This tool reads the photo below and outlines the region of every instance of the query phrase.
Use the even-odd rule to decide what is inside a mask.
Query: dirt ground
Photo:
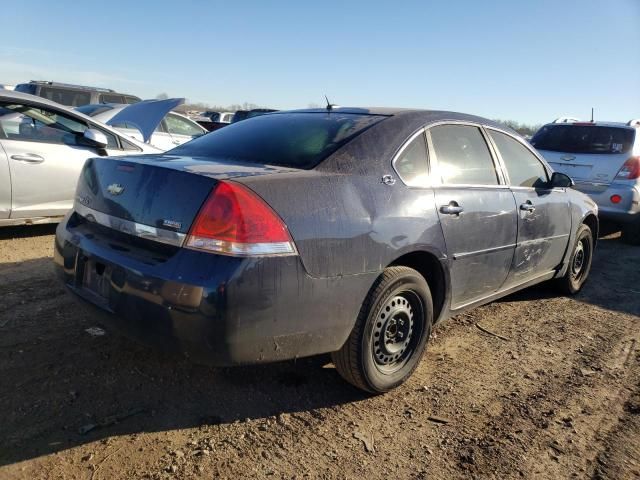
[[[92,479],[123,478],[368,478],[566,478],[627,479],[640,477],[640,248],[623,245],[615,235],[600,240],[590,280],[581,294],[568,299],[541,285],[455,318],[437,328],[424,360],[406,385],[384,396],[368,397],[340,380],[327,356],[259,367],[212,369],[142,347],[108,330],[103,336],[91,316],[79,309],[53,277],[51,262],[54,227],[7,228],[0,231],[0,478]],[[480,332],[477,324],[504,338]]]

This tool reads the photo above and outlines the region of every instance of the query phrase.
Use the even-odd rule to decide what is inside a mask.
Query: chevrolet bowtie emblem
[[[124,187],[119,184],[115,183],[110,185],[107,188],[108,193],[115,196],[120,194],[124,191]]]

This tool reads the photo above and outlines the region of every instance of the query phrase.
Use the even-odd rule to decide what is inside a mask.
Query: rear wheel
[[[633,245],[640,245],[640,218],[629,224],[625,224],[622,229],[622,241],[628,244]]]
[[[339,351],[332,354],[332,358],[337,370],[343,378],[357,387],[372,393],[383,393],[400,385],[413,373],[423,354],[430,334],[433,317],[432,298],[428,284],[418,272],[409,267],[388,267],[378,279],[365,300],[353,330],[345,344]]]
[[[568,294],[573,295],[579,292],[586,281],[590,271],[592,261],[594,241],[591,230],[588,226],[583,224],[579,228],[576,235],[576,240],[574,244],[567,271],[563,277],[557,280],[557,284],[562,291]]]

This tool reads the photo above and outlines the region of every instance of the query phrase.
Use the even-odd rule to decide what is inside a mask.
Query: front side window
[[[189,121],[180,117],[176,115],[168,114],[165,119],[168,131],[171,134],[181,135],[188,136],[192,137],[200,135],[203,133],[201,129],[196,126]]]
[[[100,104],[88,104],[78,107],[76,107],[75,110],[88,116],[92,117],[113,109],[113,107],[108,105]]]
[[[547,173],[544,167],[534,154],[518,141],[503,133],[491,130],[489,130],[490,134],[496,145],[506,167],[509,177],[511,186],[516,186],[538,188],[545,188],[548,183],[548,178]]]
[[[479,128],[474,126],[460,125],[442,125],[433,127],[429,130],[435,155],[436,155],[439,173],[444,184],[491,185],[498,185],[498,176],[489,149]]]
[[[409,186],[423,186],[427,183],[428,171],[428,157],[424,133],[420,133],[406,145],[394,161],[394,167],[400,177],[405,184]]]
[[[0,130],[5,138],[9,140],[27,141],[78,146],[89,146],[84,140],[83,134],[89,128],[87,124],[57,111],[19,104],[1,104],[0,109]],[[118,148],[117,140],[112,134],[103,131],[108,139],[108,148]]]

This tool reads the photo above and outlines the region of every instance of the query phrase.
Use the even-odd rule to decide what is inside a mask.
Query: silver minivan
[[[589,195],[598,205],[600,218],[611,222],[621,227],[623,239],[630,244],[640,245],[640,134],[640,119],[630,121],[626,123],[582,121],[566,118],[561,118],[540,128],[532,138],[530,142],[544,157],[554,170],[568,175],[575,181],[575,188]]]

